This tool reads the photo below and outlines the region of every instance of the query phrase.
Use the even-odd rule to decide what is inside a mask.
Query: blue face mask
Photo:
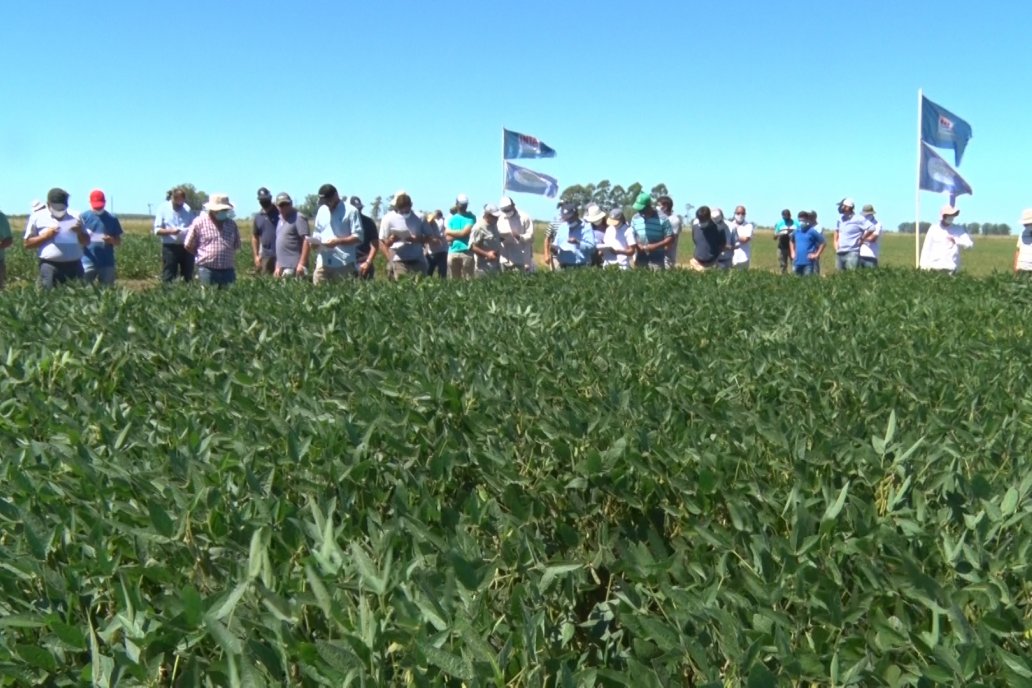
[[[231,219],[232,215],[231,211],[227,210],[222,210],[224,211],[219,211],[215,213],[216,220],[221,221],[225,221]]]

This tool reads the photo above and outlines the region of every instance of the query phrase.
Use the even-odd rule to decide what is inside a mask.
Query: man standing
[[[194,271],[194,256],[183,247],[187,230],[197,216],[187,203],[184,188],[174,188],[167,193],[166,201],[158,210],[154,223],[154,233],[162,238],[162,282],[172,283],[177,277],[181,277],[184,282],[188,282],[192,279]]]
[[[595,245],[594,232],[591,226],[581,221],[575,205],[567,203],[560,208],[560,215],[565,219],[557,228],[551,252],[557,259],[558,264],[561,269],[579,268],[589,265],[595,253]]]
[[[278,278],[300,277],[307,273],[310,245],[307,240],[310,235],[308,220],[293,207],[292,198],[286,193],[278,193],[275,199],[279,219],[276,228],[275,261],[274,275]]]
[[[420,214],[412,212],[412,199],[406,192],[399,192],[394,196],[393,208],[382,219],[379,231],[379,238],[383,249],[387,255],[392,256],[389,275],[393,281],[407,275],[422,277],[427,274],[427,263],[424,253],[423,246],[430,240],[431,234]]]
[[[513,200],[506,196],[501,199],[499,206],[502,216],[498,223],[503,242],[501,261],[503,270],[511,270],[526,273],[534,270],[533,249],[534,227],[530,216],[516,208]]]
[[[90,240],[80,220],[74,213],[68,211],[68,193],[61,188],[54,188],[49,191],[45,208],[32,214],[28,219],[23,239],[23,246],[27,249],[36,249],[39,262],[39,286],[50,290],[54,285],[84,278],[82,264],[83,248]]]
[[[683,218],[678,214],[673,212],[674,203],[671,197],[665,195],[659,197],[656,201],[660,217],[665,219],[670,223],[672,234],[672,241],[667,247],[665,252],[664,263],[666,269],[672,269],[676,267],[679,241],[679,236],[681,232],[683,224]]]
[[[590,260],[590,264],[595,267],[603,267],[603,257],[601,249],[605,241],[605,235],[608,217],[606,212],[596,203],[590,203],[585,209],[584,220],[591,225],[594,236],[594,242],[597,249],[595,253]]]
[[[479,277],[499,273],[501,269],[501,259],[503,243],[498,224],[501,213],[496,206],[489,204],[484,206],[482,217],[474,226],[472,233],[471,248],[476,257],[476,264],[475,275]]]
[[[858,269],[860,260],[860,247],[873,231],[874,225],[863,216],[856,216],[855,211],[855,202],[851,199],[846,197],[839,205],[840,218],[837,223],[834,238],[834,242],[837,258],[837,268],[841,271]]]
[[[631,208],[636,211],[630,223],[637,243],[635,263],[636,267],[662,271],[666,267],[668,250],[674,239],[672,226],[669,220],[661,216],[652,204],[651,194],[642,191],[637,197]]]
[[[920,269],[926,270],[946,272],[953,274],[959,270],[960,264],[960,248],[969,249],[973,247],[973,242],[964,227],[954,225],[955,219],[959,214],[959,210],[952,206],[947,204],[940,209],[940,222],[930,227],[926,234],[920,257]]]
[[[81,220],[85,229],[90,235],[90,241],[85,247],[82,262],[86,283],[97,281],[102,285],[113,285],[116,277],[114,247],[120,245],[123,230],[117,217],[106,211],[106,198],[103,190],[95,189],[90,194],[91,210],[81,214]]]
[[[817,266],[826,245],[823,234],[818,231],[814,225],[814,220],[809,213],[802,210],[799,214],[799,221],[797,229],[792,233],[790,243],[790,253],[792,260],[795,274],[801,276],[808,276],[817,274]]]
[[[729,224],[733,234],[737,236],[737,242],[734,249],[732,264],[733,269],[748,270],[751,262],[751,243],[754,227],[746,218],[746,208],[741,205],[736,207],[734,217]]]
[[[357,276],[356,249],[362,243],[363,235],[361,216],[357,208],[342,203],[337,190],[332,184],[325,184],[320,187],[318,194],[320,205],[316,215],[314,233],[319,245],[313,279],[315,285]]]
[[[376,224],[372,218],[362,213],[364,205],[359,197],[353,195],[349,201],[359,214],[362,230],[362,241],[356,246],[356,260],[359,279],[372,280],[375,275],[374,259],[378,252],[378,233]]]
[[[226,194],[213,194],[207,203],[202,206],[203,213],[196,218],[187,231],[183,246],[194,256],[200,282],[202,286],[214,286],[221,290],[235,282],[235,254],[241,247],[241,239],[238,227],[233,218],[234,207]]]
[[[430,238],[426,246],[426,254],[428,265],[428,276],[433,276],[436,271],[440,279],[446,279],[448,268],[448,242],[445,236],[446,222],[440,209],[428,214],[426,221],[427,227],[430,232]]]
[[[12,245],[13,241],[9,220],[3,212],[0,212],[0,290],[4,289],[6,282],[6,269],[5,256],[6,250]]]
[[[872,224],[872,229],[866,233],[860,247],[859,258],[859,264],[861,268],[877,268],[879,262],[880,246],[879,239],[883,229],[881,223],[875,218],[876,212],[873,204],[865,204],[862,209],[863,217]]]
[[[781,274],[786,274],[790,261],[790,244],[792,234],[796,228],[790,209],[784,209],[781,214],[781,218],[775,225],[773,238],[777,243],[779,269]]]
[[[692,228],[694,251],[690,264],[693,270],[703,271],[712,269],[718,266],[718,260],[726,245],[727,241],[725,230],[715,222],[708,206],[702,206],[696,212],[696,218]]]
[[[737,243],[737,236],[732,228],[727,222],[721,208],[716,208],[711,211],[712,220],[725,235],[725,243],[717,261],[719,269],[731,269],[733,264],[734,251]]]
[[[445,237],[449,242],[449,271],[451,279],[468,279],[474,276],[474,257],[470,248],[472,229],[477,219],[468,209],[469,199],[466,194],[458,194],[452,214],[448,221]]]
[[[276,242],[279,213],[273,201],[270,191],[262,186],[257,192],[257,198],[261,210],[254,216],[252,235],[252,254],[256,273],[271,275],[276,271]]]
[[[1014,270],[1015,274],[1027,274],[1032,273],[1032,208],[1023,210],[1020,221],[1022,229],[1017,241],[1017,247],[1014,258]]]

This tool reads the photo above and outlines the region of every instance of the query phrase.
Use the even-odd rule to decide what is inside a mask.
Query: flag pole
[[[923,89],[919,87],[918,94],[917,123],[917,149],[915,203],[915,225],[914,229],[915,239],[915,268],[920,268],[920,205],[921,197],[920,193],[922,145],[922,121]]]
[[[505,129],[503,125],[502,148],[501,156],[502,160],[502,174],[503,182],[501,188],[501,192],[500,197],[505,195],[506,188],[505,184],[506,180],[505,151]]]

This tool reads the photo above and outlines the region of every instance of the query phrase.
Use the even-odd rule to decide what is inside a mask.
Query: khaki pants
[[[313,284],[318,285],[327,282],[331,282],[354,278],[358,274],[354,265],[346,265],[344,266],[333,266],[335,267],[321,266],[317,267],[313,276]]]
[[[451,253],[448,258],[449,272],[450,279],[469,279],[473,278],[475,265],[474,256],[470,253]]]
[[[397,260],[393,261],[389,264],[390,270],[390,278],[396,280],[404,276],[425,277],[428,271],[428,264],[425,257],[412,260]]]
[[[701,263],[693,257],[689,263],[691,270],[696,271],[708,271],[713,269],[716,267],[716,263],[705,265]]]

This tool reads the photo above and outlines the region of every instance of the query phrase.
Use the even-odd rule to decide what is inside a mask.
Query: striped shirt
[[[212,220],[209,214],[205,213],[196,218],[187,231],[184,246],[196,255],[195,262],[197,266],[215,270],[231,269],[235,267],[235,252],[241,248],[239,229],[233,220],[224,221],[221,228]]]

